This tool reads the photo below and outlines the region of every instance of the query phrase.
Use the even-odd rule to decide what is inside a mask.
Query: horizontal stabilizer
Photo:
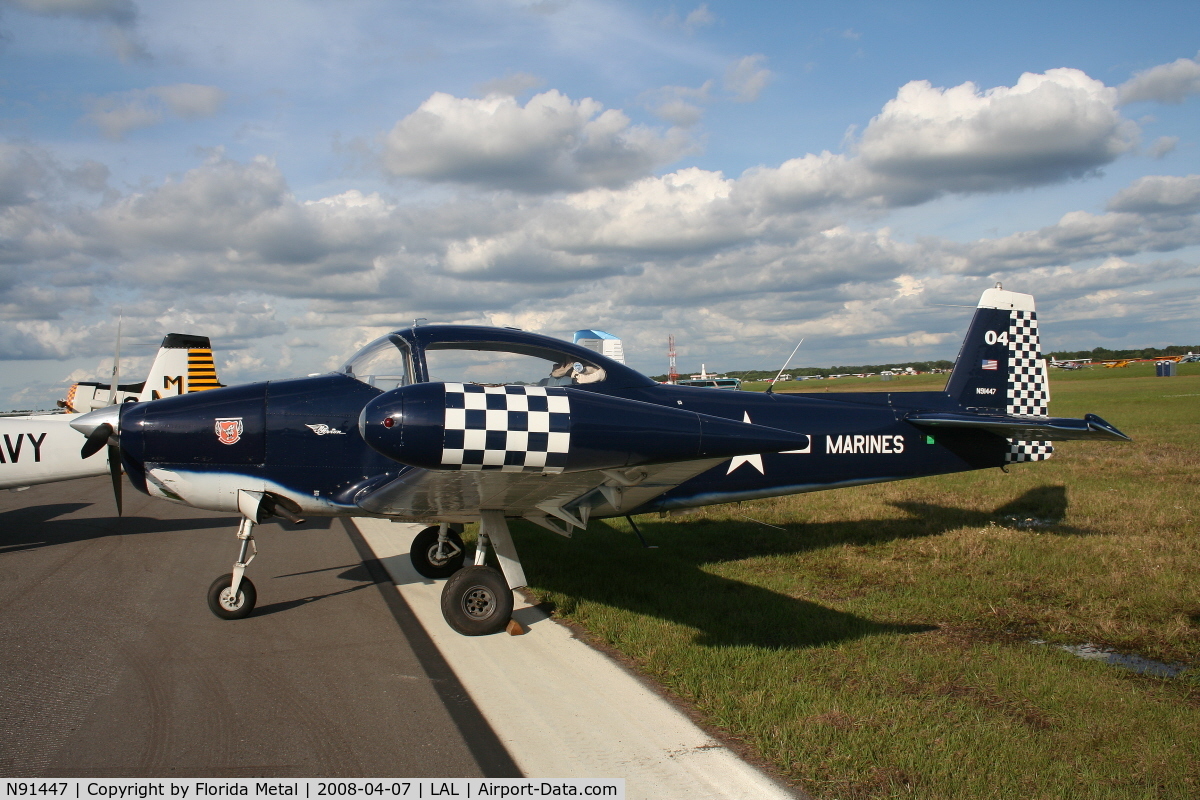
[[[1096,415],[1088,414],[1083,419],[1065,418],[1008,416],[934,412],[909,414],[905,420],[922,428],[969,428],[986,430],[1007,439],[1038,441],[1086,440],[1129,441],[1129,437]]]

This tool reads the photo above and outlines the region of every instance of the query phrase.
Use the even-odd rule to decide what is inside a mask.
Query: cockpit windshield
[[[389,335],[380,338],[365,346],[346,363],[339,371],[386,392],[412,383],[411,361],[408,347],[401,339]]]
[[[549,386],[566,386],[600,383],[608,378],[606,370],[592,360],[545,345],[471,339],[464,341],[432,341],[420,346],[429,381],[494,386],[515,384]],[[340,372],[386,392],[416,382],[420,371],[409,343],[398,334],[389,334],[369,343],[341,367]]]

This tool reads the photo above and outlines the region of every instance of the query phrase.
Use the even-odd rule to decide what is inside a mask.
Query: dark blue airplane
[[[248,616],[257,594],[243,572],[255,554],[252,527],[275,515],[297,522],[302,515],[376,516],[430,524],[412,542],[411,560],[422,575],[447,578],[441,604],[446,621],[462,634],[477,635],[504,630],[512,610],[512,590],[527,583],[506,522],[521,517],[564,536],[590,520],[1046,460],[1060,439],[1127,440],[1126,436],[1094,414],[1081,419],[1050,418],[1046,362],[1041,358],[1033,297],[996,288],[984,292],[944,391],[817,394],[735,392],[659,384],[632,369],[572,343],[508,328],[432,324],[395,331],[366,346],[335,374],[256,383],[92,411],[72,424],[86,435],[84,457],[108,445],[112,472],[123,468],[137,490],[198,508],[241,512],[240,550],[232,572],[216,579],[209,590],[209,607],[224,619]],[[472,566],[466,566],[461,525],[481,522]],[[490,547],[501,569],[485,564]]]

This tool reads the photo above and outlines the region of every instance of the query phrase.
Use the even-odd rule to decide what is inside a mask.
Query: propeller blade
[[[114,432],[112,424],[105,422],[93,428],[87,436],[80,453],[82,458],[86,459],[100,451],[105,445]]]
[[[109,470],[112,481],[115,502],[118,514],[118,516],[122,516],[122,469],[120,449],[119,446],[108,445],[108,460]]]

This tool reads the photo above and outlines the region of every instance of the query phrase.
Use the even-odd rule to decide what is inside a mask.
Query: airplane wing
[[[1096,415],[1088,414],[1082,419],[933,412],[908,414],[905,420],[919,427],[935,429],[942,428],[965,428],[989,431],[1004,438],[1028,441],[1091,440],[1130,441],[1129,437]]]
[[[411,470],[357,500],[358,506],[371,513],[418,518],[448,518],[460,514],[465,520],[478,519],[481,509],[501,509],[509,516],[522,516],[561,535],[571,535],[559,522],[582,529],[591,515],[609,516],[639,507],[661,494],[714,467],[725,459],[715,458],[624,469],[591,470],[551,475],[523,472]]]

